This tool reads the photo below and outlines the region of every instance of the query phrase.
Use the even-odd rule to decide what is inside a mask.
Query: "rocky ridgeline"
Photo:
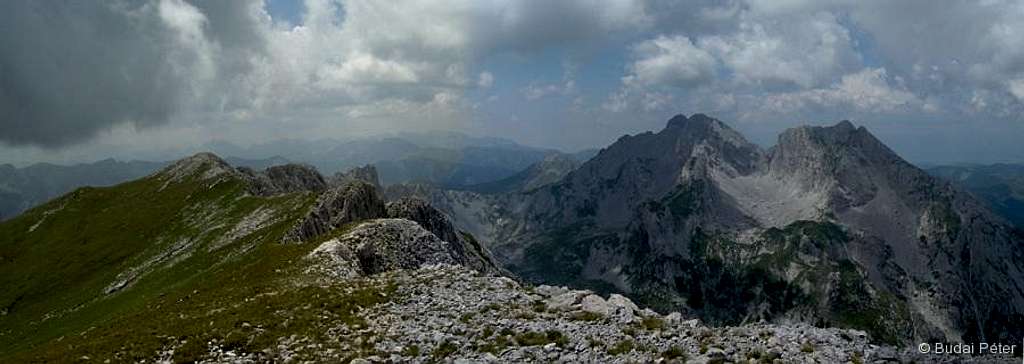
[[[565,363],[825,363],[994,362],[992,357],[932,356],[871,344],[863,331],[817,328],[803,324],[789,325],[754,324],[737,327],[709,327],[697,320],[683,318],[677,313],[663,315],[638,307],[627,298],[614,294],[606,298],[590,292],[550,286],[527,287],[509,278],[482,275],[460,266],[428,265],[416,270],[397,270],[359,279],[359,284],[390,285],[396,287],[390,301],[359,312],[367,321],[366,325],[349,326],[342,323],[332,323],[330,344],[302,337],[281,338],[276,347],[259,353],[237,353],[211,343],[209,362],[246,363],[271,361],[292,362],[340,362],[360,353],[353,363],[411,362],[498,363],[512,362]]]
[[[192,178],[197,177],[201,180],[219,180],[226,177],[238,177],[240,173],[219,157],[211,153],[199,153],[190,157],[182,159],[153,174],[164,181],[162,190],[171,184],[182,181],[188,178]]]
[[[327,187],[327,183],[321,174],[311,166],[299,164],[287,164],[278,166],[273,166],[261,171],[255,171],[249,168],[238,168],[238,171],[247,177],[250,194],[261,196],[269,196],[287,193],[305,191],[322,191]]]

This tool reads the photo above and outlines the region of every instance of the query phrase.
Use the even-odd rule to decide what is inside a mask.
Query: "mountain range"
[[[499,194],[391,187],[388,196],[421,196],[454,217],[456,222],[491,248],[499,262],[529,281],[564,284],[626,294],[653,308],[683,311],[717,324],[769,321],[796,321],[866,330],[883,342],[1019,340],[1024,300],[1022,273],[1024,234],[971,195],[906,162],[864,129],[845,121],[829,127],[801,127],[784,131],[775,146],[764,150],[716,119],[701,114],[673,117],[662,131],[623,137],[556,182],[536,189]]]
[[[78,188],[89,186],[97,187],[110,186],[139,178],[150,174],[169,164],[169,162],[131,161],[125,162],[111,159],[101,161],[67,166],[43,163],[18,168],[8,164],[0,165],[0,221],[14,216],[24,211]],[[271,166],[285,164],[289,162],[281,157],[261,159],[247,159],[230,157],[226,160],[233,165],[259,169],[264,169]]]
[[[324,140],[312,142],[289,140],[282,140],[243,148],[226,142],[212,142],[203,148],[226,156],[225,161],[234,166],[259,170],[292,162],[309,164],[328,175],[369,164],[375,164],[381,184],[417,182],[453,188],[467,188],[508,178],[551,155],[562,154],[556,151],[522,146],[505,139],[474,137],[459,133],[437,132],[401,133],[384,137],[373,137],[344,141]],[[25,210],[80,187],[91,186],[108,186],[128,181],[148,175],[169,164],[165,162],[134,161],[126,162],[109,159],[103,161],[67,166],[43,163],[20,168],[10,165],[0,165],[0,220],[12,217]],[[565,156],[576,160],[589,158],[590,150]]]
[[[409,132],[344,140],[280,140],[243,147],[224,142],[209,143],[204,149],[220,155],[228,155],[254,159],[270,156],[280,156],[292,161],[309,164],[326,174],[332,174],[368,164],[376,165],[383,183],[424,182],[448,187],[468,185],[492,181],[511,176],[555,151],[550,149],[535,148],[521,145],[507,139],[472,136],[456,132],[435,131],[416,133]]]
[[[305,361],[433,362],[459,359],[483,362],[655,362],[775,360],[786,362],[908,362],[913,361],[986,362],[989,358],[922,356],[912,344],[922,342],[1020,342],[1024,317],[1024,233],[960,185],[933,176],[900,158],[864,128],[845,121],[826,127],[799,127],[785,131],[770,149],[754,145],[723,122],[703,114],[673,116],[662,131],[624,136],[586,160],[551,152],[514,174],[483,183],[449,186],[417,182],[386,184],[373,164],[327,175],[311,165],[265,161],[257,168],[234,165],[208,152],[162,166],[145,176],[110,187],[81,187],[0,223],[0,360],[17,362],[91,361],[232,362]],[[497,154],[496,163],[508,163],[507,155]]]

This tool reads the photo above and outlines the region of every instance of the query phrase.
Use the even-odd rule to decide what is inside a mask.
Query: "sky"
[[[246,146],[276,140],[344,139],[401,131],[449,130],[511,139],[526,145],[571,151],[605,146],[622,135],[661,129],[672,115],[702,112],[721,119],[756,142],[769,147],[779,132],[792,126],[833,124],[845,119],[866,127],[906,159],[919,163],[1024,162],[1024,2],[1013,0],[718,0],[677,1],[663,0],[430,0],[44,1],[16,0],[0,2],[0,163],[79,162],[108,158],[130,159],[195,149],[220,140]]]

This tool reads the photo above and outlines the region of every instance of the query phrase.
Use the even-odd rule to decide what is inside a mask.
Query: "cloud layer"
[[[608,97],[607,109],[626,112],[649,108],[651,96],[669,94],[700,100],[692,104],[719,105],[720,111],[755,118],[771,114],[821,115],[900,114],[930,115],[942,111],[949,117],[996,118],[1018,118],[1022,108],[1024,85],[1024,5],[1016,1],[956,1],[941,7],[927,1],[778,1],[750,0],[706,4],[654,3],[660,14],[686,14],[687,21],[700,27],[679,27],[636,44],[619,92]]]
[[[1012,0],[954,1],[938,6],[927,0],[892,1],[882,0],[715,0],[682,2],[665,0],[437,1],[305,0],[298,22],[270,12],[262,0],[218,1],[164,0],[54,3],[16,0],[0,3],[0,150],[67,151],[99,144],[118,145],[131,138],[155,141],[166,135],[165,147],[195,139],[263,140],[282,137],[340,136],[349,133],[448,128],[503,134],[537,144],[600,145],[615,135],[655,126],[672,113],[704,111],[747,125],[799,120],[862,119],[904,131],[898,125],[935,121],[936,128],[959,120],[1020,125],[1024,105],[1024,4]],[[630,124],[621,120],[651,120],[649,124]],[[579,133],[557,133],[570,127]]]

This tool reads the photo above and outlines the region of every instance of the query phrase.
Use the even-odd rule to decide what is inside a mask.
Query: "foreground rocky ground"
[[[389,286],[390,300],[357,312],[366,322],[349,326],[341,321],[328,326],[329,340],[296,337],[282,338],[276,348],[253,354],[236,353],[211,342],[208,362],[237,363],[273,361],[292,362],[338,362],[350,360],[355,363],[402,362],[422,363],[437,362],[474,363],[528,362],[655,363],[846,363],[1015,362],[1020,359],[989,357],[948,357],[929,355],[870,344],[866,334],[855,330],[825,329],[802,325],[753,324],[740,327],[709,327],[696,320],[687,320],[676,313],[665,315],[639,308],[623,296],[600,297],[589,292],[549,286],[527,287],[507,278],[482,276],[462,266],[434,265],[411,271],[404,270],[388,272],[368,278],[361,285]]]

